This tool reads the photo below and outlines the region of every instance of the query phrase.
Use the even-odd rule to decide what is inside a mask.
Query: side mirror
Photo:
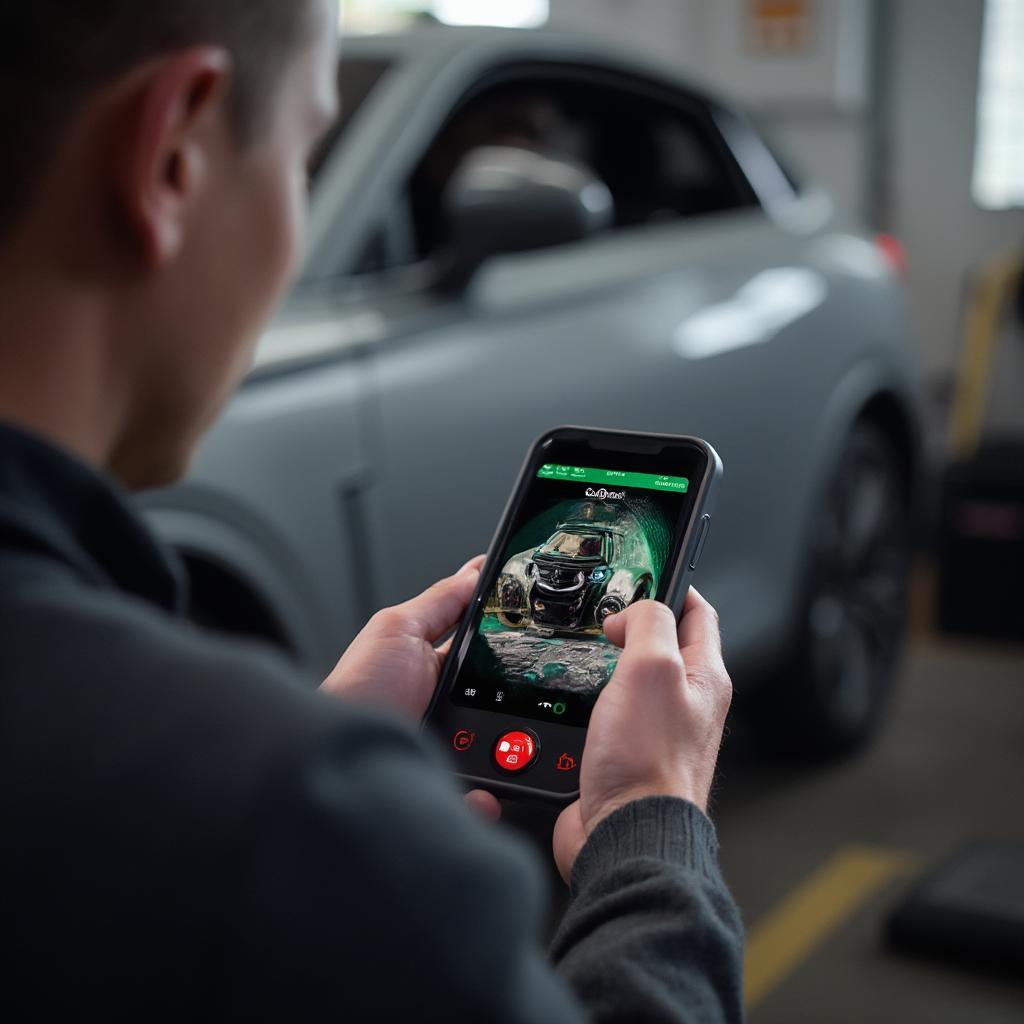
[[[451,179],[442,198],[443,214],[453,252],[451,262],[437,284],[442,291],[463,290],[484,262],[495,254],[525,251],[580,241],[612,225],[614,206],[609,188],[585,167],[566,160],[546,157],[530,150],[495,145],[470,151]]]

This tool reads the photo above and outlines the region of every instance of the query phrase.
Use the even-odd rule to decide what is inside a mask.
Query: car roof
[[[432,26],[412,29],[406,32],[369,35],[342,35],[341,60],[348,54],[366,59],[379,59],[442,66],[457,58],[465,59],[475,54],[482,58],[520,60],[540,59],[555,62],[580,62],[593,63],[685,91],[709,104],[718,102],[672,61],[643,51],[637,47],[578,33],[547,29]]]
[[[555,529],[558,531],[567,528],[580,532],[593,532],[623,534],[625,532],[620,529],[595,523],[588,521],[578,521],[568,520],[558,524]]]

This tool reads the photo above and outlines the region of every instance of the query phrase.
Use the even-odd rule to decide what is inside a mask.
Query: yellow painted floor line
[[[752,1009],[776,987],[819,945],[879,889],[892,879],[908,873],[916,866],[916,858],[906,851],[860,846],[849,846],[841,849],[749,929],[745,965],[745,1000],[748,1010]]]

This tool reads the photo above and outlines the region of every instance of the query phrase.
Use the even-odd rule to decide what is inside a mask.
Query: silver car
[[[885,250],[869,237],[834,223],[827,198],[795,181],[742,114],[663,69],[573,37],[544,33],[433,29],[410,35],[346,40],[340,73],[344,112],[314,170],[309,245],[301,280],[261,343],[253,372],[201,449],[184,484],[140,499],[160,534],[183,554],[191,576],[195,619],[219,628],[262,636],[322,673],[375,609],[407,598],[487,546],[527,446],[545,428],[564,423],[704,436],[722,453],[726,474],[698,583],[718,609],[739,701],[772,741],[789,749],[829,753],[856,746],[879,722],[900,643],[911,524],[911,482],[921,463],[920,420],[902,290]]]

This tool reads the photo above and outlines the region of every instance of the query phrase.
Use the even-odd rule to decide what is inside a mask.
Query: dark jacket
[[[463,807],[439,751],[408,722],[320,694],[271,652],[202,632],[181,618],[180,568],[152,537],[113,483],[38,437],[0,424],[0,924],[5,934],[0,1003],[42,1020],[58,1008],[107,1016],[266,1019],[542,1021],[741,1019],[741,929],[737,911],[718,873],[712,824],[691,804],[670,798],[649,798],[621,809],[596,828],[575,865],[570,906],[548,956],[541,947],[542,889],[535,855],[507,831],[479,821]]]

